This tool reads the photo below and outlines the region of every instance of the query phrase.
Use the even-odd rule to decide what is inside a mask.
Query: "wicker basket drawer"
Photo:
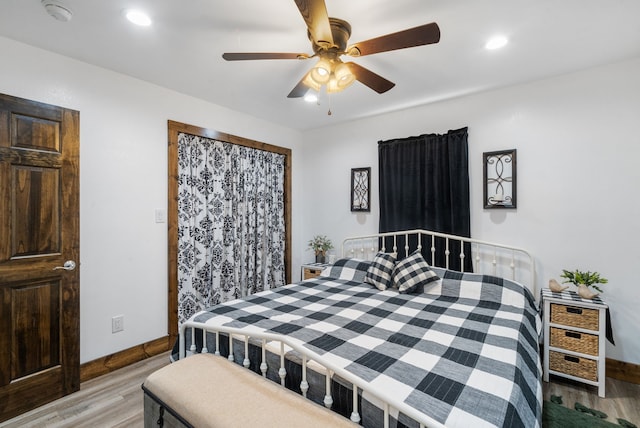
[[[552,347],[560,348],[589,355],[598,356],[599,337],[595,335],[557,328],[551,326],[550,343]]]
[[[598,381],[598,372],[597,361],[589,359],[568,355],[553,351],[549,351],[549,366],[550,370],[556,371],[592,381]]]
[[[599,312],[598,310],[552,303],[550,311],[551,312],[550,317],[552,323],[582,328],[595,331],[599,331]]]
[[[304,275],[303,279],[311,279],[316,277],[320,275],[322,271],[322,268],[304,268]]]

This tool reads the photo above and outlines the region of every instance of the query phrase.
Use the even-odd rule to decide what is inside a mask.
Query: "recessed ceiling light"
[[[508,39],[506,37],[502,36],[496,36],[492,38],[485,44],[485,48],[489,50],[493,50],[498,49],[503,47],[508,43]]]
[[[316,94],[312,93],[307,93],[309,94],[305,95],[304,99],[306,102],[313,103],[318,101],[318,97]]]
[[[149,16],[145,13],[139,10],[129,9],[124,11],[124,15],[129,21],[137,25],[142,26],[150,26],[152,22]]]

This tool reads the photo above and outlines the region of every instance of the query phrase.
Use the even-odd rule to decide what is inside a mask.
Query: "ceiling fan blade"
[[[303,83],[308,74],[307,72],[298,83],[287,96],[289,98],[300,98],[305,96],[309,88],[308,86]]]
[[[346,63],[350,70],[356,77],[356,79],[373,90],[380,94],[386,92],[395,86],[395,83],[388,80],[364,67],[352,62]]]
[[[310,57],[306,54],[302,53],[268,53],[223,53],[222,58],[228,61],[251,60],[258,60],[281,59],[306,59]]]
[[[331,47],[333,44],[333,37],[327,12],[326,5],[324,0],[294,0],[308,28],[309,33],[312,40],[316,45]]]
[[[361,56],[400,49],[436,43],[440,41],[440,31],[438,26],[435,22],[413,28],[360,42],[350,46],[347,50],[349,55],[357,56]],[[353,48],[357,49],[359,53],[352,53]]]

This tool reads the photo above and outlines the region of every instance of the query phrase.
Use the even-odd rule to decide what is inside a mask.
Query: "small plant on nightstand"
[[[587,271],[585,272],[577,270],[573,271],[563,270],[563,272],[560,276],[566,280],[563,283],[571,282],[578,287],[578,293],[581,297],[589,299],[595,297],[599,294],[591,292],[588,287],[591,287],[601,293],[604,291],[596,284],[605,284],[609,281],[605,278],[600,276],[599,272],[593,272]]]
[[[332,242],[324,235],[316,235],[310,240],[308,245],[310,249],[315,252],[316,259],[316,263],[325,263],[326,251],[333,248]]]

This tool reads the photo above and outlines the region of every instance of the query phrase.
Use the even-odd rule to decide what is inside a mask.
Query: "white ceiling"
[[[378,94],[358,82],[329,100],[321,97],[320,105],[285,97],[311,66],[311,61],[283,60],[226,62],[221,57],[223,52],[312,52],[305,24],[293,0],[59,0],[73,12],[73,19],[66,23],[56,21],[46,13],[39,0],[0,0],[0,35],[122,73],[292,128],[305,130],[485,90],[529,81],[640,56],[640,0],[326,0],[328,15],[348,21],[352,27],[350,44],[435,21],[441,29],[441,43],[351,59],[397,84],[386,94]],[[153,25],[146,28],[133,26],[123,18],[121,11],[128,7],[144,9],[152,16]],[[488,38],[496,34],[506,35],[511,42],[499,51],[487,51],[483,47]]]

